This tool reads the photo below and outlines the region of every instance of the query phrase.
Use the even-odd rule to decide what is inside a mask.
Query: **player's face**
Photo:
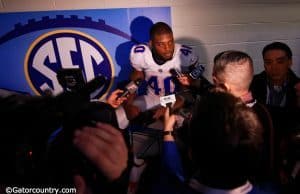
[[[281,85],[286,80],[288,72],[288,70],[290,67],[292,63],[292,60],[288,58],[288,57],[284,51],[282,50],[270,50],[266,52],[264,56],[264,64],[265,70],[269,78],[270,78],[274,85]]]
[[[165,60],[169,60],[172,59],[173,56],[175,43],[174,42],[173,35],[170,33],[165,33],[167,34],[162,34],[154,35],[153,41],[152,39],[150,42],[150,46],[151,44],[152,49],[154,49],[159,56],[160,57]]]

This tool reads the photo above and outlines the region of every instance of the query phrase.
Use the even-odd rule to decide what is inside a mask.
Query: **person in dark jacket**
[[[274,167],[281,169],[283,160],[283,154],[288,150],[284,150],[283,147],[285,140],[292,133],[292,129],[299,125],[300,103],[300,78],[290,69],[293,63],[292,58],[292,52],[289,46],[282,42],[274,42],[267,45],[263,48],[262,54],[264,62],[264,71],[254,76],[253,80],[250,86],[250,89],[255,99],[266,106],[271,114],[275,131],[274,130],[275,152],[275,156],[276,166]],[[286,176],[280,176],[281,182],[286,182],[287,178],[283,178]]]
[[[264,62],[264,66],[265,70],[259,74],[255,75],[251,84],[251,90],[256,99],[262,103],[270,106],[288,108],[294,108],[300,105],[296,102],[300,96],[297,96],[299,88],[296,84],[300,84],[300,78],[291,70],[292,62],[292,52],[290,48],[285,44],[281,42],[274,42],[270,44],[265,46],[262,53]]]

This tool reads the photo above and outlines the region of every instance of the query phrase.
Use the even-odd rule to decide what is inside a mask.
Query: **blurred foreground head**
[[[257,156],[259,152],[262,141],[262,132],[261,125],[255,113],[238,98],[217,88],[213,91],[202,98],[196,106],[189,126],[191,155],[196,166],[199,180],[204,184],[216,188],[225,189],[232,188],[244,184],[250,174],[255,166]]]

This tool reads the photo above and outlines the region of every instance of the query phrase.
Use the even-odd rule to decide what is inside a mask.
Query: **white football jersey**
[[[178,44],[175,44],[174,54],[172,59],[168,61],[161,65],[158,65],[154,60],[152,56],[151,49],[147,45],[141,44],[140,45],[136,45],[131,49],[130,58],[131,63],[134,69],[138,71],[143,71],[145,75],[145,79],[148,83],[147,90],[147,95],[151,94],[152,95],[162,96],[171,94],[175,93],[178,86],[175,86],[170,72],[171,69],[176,69],[182,72],[188,71],[188,67],[194,64],[198,61],[198,57],[194,53],[192,48],[190,47]]]

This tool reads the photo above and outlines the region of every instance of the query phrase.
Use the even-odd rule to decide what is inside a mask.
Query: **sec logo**
[[[56,75],[57,71],[62,68],[81,68],[87,82],[93,79],[98,75],[103,75],[111,81],[102,86],[93,94],[92,98],[102,98],[110,88],[113,82],[114,72],[114,66],[110,56],[104,46],[96,39],[88,35],[78,31],[72,30],[57,30],[45,34],[37,38],[31,45],[26,54],[24,65],[24,69],[27,80],[32,90],[38,95],[43,95],[45,91],[50,90],[52,91],[54,95],[62,92],[63,90],[58,81]]]

